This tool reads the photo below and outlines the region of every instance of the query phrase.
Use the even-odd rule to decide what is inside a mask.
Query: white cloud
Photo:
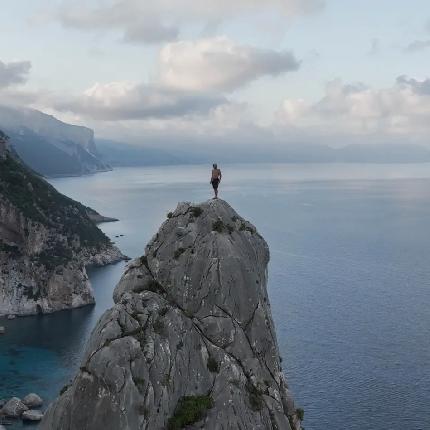
[[[122,81],[95,84],[76,97],[61,97],[54,101],[54,107],[59,111],[77,114],[88,118],[113,121],[176,117],[206,114],[215,107],[227,103],[223,93],[241,86],[264,75],[275,75],[298,68],[299,64],[291,53],[266,50],[236,44],[226,38],[214,38],[191,42],[185,41],[168,44],[160,51],[157,77],[150,84]]]
[[[233,90],[253,80],[265,75],[275,76],[288,71],[296,71],[299,67],[299,63],[291,52],[287,51],[279,52],[236,44],[224,37],[194,41],[182,41],[168,44],[161,50],[159,59],[160,79],[163,84],[170,87],[190,91],[220,91]]]
[[[210,94],[185,92],[154,85],[147,85],[124,81],[103,84],[97,83],[88,89],[80,96],[71,99],[56,101],[55,108],[60,111],[72,112],[85,117],[101,120],[136,120],[150,118],[164,118],[206,113],[214,107],[226,102],[224,98]]]
[[[376,135],[388,137],[393,136],[418,137],[426,140],[430,129],[430,79],[424,80],[409,79],[405,77],[399,77],[391,88],[379,89],[372,89],[362,84],[346,85],[339,80],[332,81],[327,86],[325,96],[316,103],[309,104],[301,100],[285,99],[277,115],[277,123],[285,133],[287,130],[317,136],[367,136]]]
[[[23,61],[15,62],[5,63],[0,60],[0,88],[8,87],[13,85],[25,83],[27,80],[29,72],[31,68],[31,62],[27,61]]]
[[[204,146],[219,143],[225,145],[229,143],[239,144],[243,143],[247,145],[269,141],[273,138],[270,130],[262,128],[255,124],[255,120],[246,103],[235,103],[231,102],[215,106],[203,115],[193,114],[171,117],[150,117],[137,121],[106,121],[102,123],[98,121],[92,122],[77,120],[81,124],[94,127],[98,135],[117,140],[137,143],[148,142],[154,145],[160,144],[173,145],[180,147],[196,144]]]
[[[64,0],[57,14],[60,21],[64,26],[91,31],[95,30],[116,31],[120,32],[124,41],[150,43],[174,40],[180,32],[181,27],[185,24],[192,24],[206,28],[209,24],[232,18],[245,13],[259,13],[269,9],[288,17],[303,14],[313,13],[320,10],[324,5],[324,0],[237,0],[233,2],[229,0],[164,0],[152,1],[130,0],[114,0],[88,1]]]

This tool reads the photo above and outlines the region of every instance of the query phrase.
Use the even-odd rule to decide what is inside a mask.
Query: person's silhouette
[[[221,171],[218,167],[216,163],[214,163],[213,166],[210,183],[211,183],[215,194],[215,197],[213,198],[217,199],[218,197],[218,188],[220,181],[221,183],[222,176]]]

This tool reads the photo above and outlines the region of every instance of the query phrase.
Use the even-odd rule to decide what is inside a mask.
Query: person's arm
[[[219,180],[221,183],[222,175],[221,170],[219,170]]]

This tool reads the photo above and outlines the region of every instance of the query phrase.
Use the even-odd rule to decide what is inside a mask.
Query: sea
[[[223,178],[219,196],[227,201],[245,218],[251,221],[268,242],[271,253],[268,288],[284,370],[298,406],[305,410],[303,426],[308,430],[430,430],[430,164],[272,164],[242,165],[222,165]],[[39,393],[47,402],[53,400],[79,367],[87,339],[101,314],[113,305],[112,292],[123,272],[126,262],[88,271],[97,301],[96,305],[74,310],[1,322],[6,328],[6,334],[0,337],[0,397],[23,396],[29,392]],[[122,168],[89,176],[51,179],[51,183],[61,192],[97,210],[104,215],[118,218],[119,222],[102,224],[101,228],[125,254],[132,258],[143,255],[146,244],[178,201],[200,202],[213,197],[209,182],[211,165]],[[17,429],[22,425],[16,421],[10,428]]]

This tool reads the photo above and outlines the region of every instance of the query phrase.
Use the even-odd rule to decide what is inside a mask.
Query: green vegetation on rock
[[[212,225],[212,230],[217,232],[219,233],[223,233],[226,227],[222,220],[216,220],[218,221],[214,221]]]
[[[180,399],[177,405],[173,416],[169,420],[167,428],[169,430],[179,430],[184,428],[189,425],[196,423],[204,418],[208,410],[212,408],[213,404],[213,399],[209,396],[185,396]]]
[[[5,243],[0,240],[0,252],[6,252],[12,255],[17,256],[21,254],[19,247]]]
[[[207,361],[207,367],[210,372],[215,373],[219,373],[220,367],[219,363],[218,362],[214,357],[210,356],[209,357]]]
[[[14,206],[27,218],[51,228],[56,228],[62,234],[70,238],[77,236],[82,246],[92,246],[97,247],[110,241],[99,228],[89,219],[85,206],[59,193],[48,182],[26,167],[18,160],[8,154],[4,159],[0,159],[0,195],[2,199],[6,199]]]
[[[246,383],[246,388],[248,392],[249,400],[252,409],[256,412],[260,411],[263,407],[264,403],[263,399],[263,395],[261,391],[250,382]]]
[[[197,206],[191,206],[190,209],[191,214],[195,217],[197,218],[198,217],[203,213],[203,209]]]
[[[155,280],[149,280],[145,285],[143,289],[144,290],[150,291],[155,293],[163,295],[165,292],[165,291],[160,283]]]

